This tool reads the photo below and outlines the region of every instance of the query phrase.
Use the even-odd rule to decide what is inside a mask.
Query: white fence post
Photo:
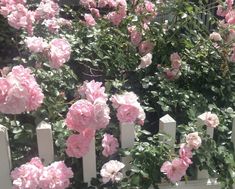
[[[209,175],[207,170],[201,170],[201,171],[198,169],[197,179],[208,179],[208,182],[210,182]],[[198,126],[202,126],[205,125],[206,114],[207,114],[206,112],[202,114],[197,117],[197,124]],[[207,133],[212,139],[214,134],[214,129],[215,128],[207,127],[206,133]]]
[[[232,128],[232,139],[231,139],[233,143],[234,149],[235,151],[235,117],[233,117]]]
[[[176,133],[176,122],[172,117],[167,114],[168,115],[166,115],[159,119],[159,132],[162,133],[167,134],[172,137],[173,141],[172,141],[171,145],[174,145],[175,141]]]
[[[130,148],[134,146],[135,136],[135,131],[134,124],[132,123],[124,123],[120,124],[120,136],[121,148]],[[130,165],[131,157],[127,157],[129,156],[125,157],[122,157],[121,160],[125,165],[125,169],[124,167],[123,172],[124,174],[126,170],[130,169]]]
[[[54,159],[54,152],[53,139],[52,134],[51,125],[43,121],[39,123],[36,129],[37,136],[38,150],[39,156],[43,161],[44,165],[47,165],[51,163]]]
[[[12,189],[12,185],[10,176],[11,164],[11,157],[9,144],[7,128],[1,125],[0,126],[0,188],[5,189]]]
[[[82,160],[83,164],[83,178],[84,182],[86,182],[90,185],[91,178],[96,178],[96,157],[95,142],[95,138],[94,136],[90,144],[90,149],[88,153],[84,156]]]

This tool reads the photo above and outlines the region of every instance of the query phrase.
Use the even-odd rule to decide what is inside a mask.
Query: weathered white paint
[[[89,151],[83,158],[83,178],[84,182],[88,182],[86,183],[90,184],[91,178],[96,178],[96,159],[95,142],[95,137],[93,137],[93,139],[91,141]]]
[[[36,129],[37,137],[38,150],[39,156],[43,161],[44,165],[47,165],[51,163],[54,159],[54,152],[53,139],[52,134],[51,125],[43,121],[40,123],[39,123]]]
[[[235,117],[233,117],[232,128],[232,139],[231,139],[233,143],[234,147],[235,150]]]
[[[202,114],[197,117],[197,124],[198,126],[202,126],[205,125],[206,114],[207,114],[206,112]],[[199,170],[198,168],[198,172],[197,177],[199,179],[205,179],[209,178],[209,175],[207,170]],[[214,128],[208,127],[207,128],[206,133],[212,138],[213,138],[214,132]]]
[[[159,131],[160,133],[164,133],[172,137],[173,138],[172,143],[173,146],[175,142],[176,132],[176,122],[172,117],[167,114],[168,115],[166,115],[159,119]]]
[[[8,137],[7,128],[1,125],[0,126],[0,188],[3,189],[12,189],[12,185],[10,176],[11,164],[11,156],[10,152],[9,141]]]
[[[132,148],[134,146],[135,136],[135,131],[134,124],[130,123],[124,123],[120,124],[120,136],[121,148]],[[130,168],[130,164],[129,162],[131,161],[131,157],[127,157],[122,157],[121,160],[125,165],[125,169],[124,167],[123,172],[124,173]]]

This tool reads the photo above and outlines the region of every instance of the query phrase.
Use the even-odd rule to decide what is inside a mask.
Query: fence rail
[[[11,165],[11,156],[7,128],[1,125],[0,126],[0,185],[0,189],[12,189],[12,182],[10,177]],[[49,164],[53,161],[54,155],[53,141],[51,125],[45,122],[41,122],[37,127],[36,131],[39,157],[44,160],[45,165]],[[216,189],[220,188],[219,184],[211,179],[206,171],[199,171],[198,176],[198,180],[192,181],[187,182],[189,183],[180,182],[177,188],[184,189],[207,189],[212,188]],[[90,150],[87,155],[83,156],[83,168],[84,182],[90,182],[91,178],[96,177],[96,166],[95,143],[95,137],[90,145]],[[120,127],[120,139],[122,148],[130,148],[134,146],[135,134],[134,125],[130,124],[121,124]],[[161,133],[165,133],[169,135],[174,139],[176,135],[176,121],[168,114],[159,119],[159,130]],[[232,140],[235,149],[235,118],[233,119],[232,134]],[[204,124],[205,114],[203,114],[198,117],[197,125],[200,126]],[[160,184],[160,189],[169,189],[174,188],[177,186],[172,186],[168,183]],[[214,129],[207,127],[207,133],[212,139],[213,137]],[[130,158],[126,157],[121,160],[127,165],[129,164]],[[161,139],[164,140],[164,138]]]

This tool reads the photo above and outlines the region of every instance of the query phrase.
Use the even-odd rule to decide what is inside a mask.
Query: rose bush
[[[0,13],[11,27],[14,34],[13,42],[18,54],[10,64],[1,66],[0,91],[0,123],[9,128],[9,133],[14,167],[24,164],[12,174],[16,188],[21,187],[62,188],[68,187],[70,178],[74,175],[70,185],[73,188],[88,188],[82,181],[82,174],[79,168],[82,156],[88,152],[91,139],[96,136],[97,150],[97,171],[103,179],[92,180],[93,187],[118,187],[128,188],[135,187],[148,188],[152,185],[156,188],[162,177],[175,183],[184,177],[195,178],[197,167],[208,170],[209,174],[218,178],[224,188],[231,188],[234,181],[234,150],[231,143],[231,123],[235,108],[234,71],[234,4],[232,0],[219,1],[205,7],[206,1],[193,1],[183,0],[161,1],[141,0],[137,1],[115,0],[79,0],[79,7],[60,6],[56,0],[42,0],[38,3],[22,0],[0,0]],[[56,153],[56,159],[65,160],[65,165],[72,168],[73,174],[66,170],[63,175],[53,175],[56,169],[67,169],[63,163],[55,163],[41,171],[41,177],[37,176],[39,167],[29,160],[37,155],[35,125],[44,120],[50,122],[53,128]],[[161,141],[162,134],[157,132],[158,128],[157,123],[159,118],[168,113],[180,124],[177,128],[177,142],[175,147]],[[119,132],[118,125],[124,123],[142,125],[143,129],[138,129],[135,147],[126,151],[119,150]],[[120,170],[125,166],[116,160],[119,156],[128,153],[133,157],[132,167],[124,180]],[[208,138],[203,127],[197,127],[195,123],[197,116],[207,111],[205,126],[215,128],[214,139]],[[27,173],[32,183],[22,179]]]

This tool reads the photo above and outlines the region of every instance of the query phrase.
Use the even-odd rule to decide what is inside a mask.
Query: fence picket
[[[231,141],[233,142],[234,149],[235,151],[235,117],[233,118],[232,127],[232,137]]]
[[[200,170],[198,169],[197,179],[204,179],[208,178],[208,182],[210,182],[209,175],[207,170]],[[202,114],[197,117],[197,125],[199,126],[203,126],[204,124],[205,118],[206,120],[206,115],[207,113],[206,112]],[[206,133],[212,138],[213,138],[214,132],[214,128],[207,127]]]
[[[10,189],[12,188],[11,177],[10,179],[11,161],[11,157],[9,144],[7,128],[1,125],[0,126],[0,188],[5,189]]]
[[[176,122],[171,116],[167,114],[168,115],[166,115],[159,119],[159,131],[160,133],[164,133],[167,134],[173,138],[172,144],[173,146],[175,142],[176,132]]]
[[[91,142],[90,145],[90,149],[88,153],[83,157],[83,178],[84,182],[86,182],[90,185],[91,178],[96,178],[96,159],[95,142],[95,137],[94,137]]]
[[[130,123],[124,123],[120,124],[120,136],[121,148],[130,148],[134,146],[135,136],[135,131],[134,124]],[[131,157],[127,157],[129,156],[125,157],[122,157],[121,160],[125,165],[125,169],[124,167],[123,171],[124,172],[130,168],[130,166],[129,162],[131,161]]]
[[[54,159],[54,152],[53,139],[52,134],[51,125],[43,121],[39,123],[36,129],[37,137],[38,150],[39,156],[43,161],[44,165],[47,165],[51,163]]]

